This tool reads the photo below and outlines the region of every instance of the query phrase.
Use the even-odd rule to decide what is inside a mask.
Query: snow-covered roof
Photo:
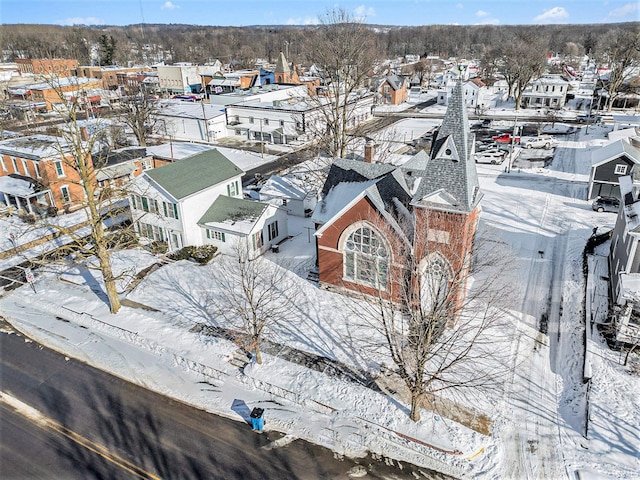
[[[307,196],[307,192],[304,189],[299,180],[290,176],[281,177],[273,174],[263,185],[260,191],[260,197],[278,197],[292,199],[302,200]]]
[[[268,204],[258,202],[244,199],[220,195],[216,199],[203,215],[197,223],[201,226],[230,231],[244,235],[250,234],[255,227],[257,222],[269,206]]]
[[[23,198],[29,197],[37,193],[34,187],[34,183],[25,179],[17,178],[10,176],[0,176],[0,192],[5,193]]]
[[[606,144],[592,152],[592,166],[596,167],[606,163],[624,154],[637,164],[640,164],[640,149],[633,146],[628,138],[623,138]]]

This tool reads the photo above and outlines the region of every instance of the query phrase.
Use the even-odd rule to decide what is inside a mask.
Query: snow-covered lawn
[[[598,127],[563,138],[549,169],[505,173],[503,166],[477,165],[484,196],[479,232],[516,261],[512,268],[497,272],[514,290],[508,312],[501,321],[502,335],[496,337],[496,351],[506,352],[498,365],[506,374],[493,393],[465,405],[491,417],[493,428],[490,435],[483,435],[438,414],[425,411],[419,423],[410,422],[406,397],[386,394],[265,354],[263,365],[248,364],[242,376],[230,361],[238,347],[229,341],[191,330],[197,324],[223,325],[211,305],[218,259],[203,267],[185,261],[169,264],[150,274],[125,297],[134,305],[142,304],[154,310],[124,306],[118,315],[110,315],[103,295],[96,294],[97,279],[76,270],[63,274],[42,274],[36,281],[36,292],[23,287],[0,299],[0,313],[41,341],[156,390],[177,397],[218,414],[241,420],[230,407],[236,397],[267,409],[269,427],[327,446],[342,454],[359,455],[367,450],[460,476],[480,478],[574,478],[574,472],[618,478],[637,478],[640,470],[640,379],[620,365],[618,353],[610,351],[595,332],[593,338],[593,377],[590,395],[589,438],[585,438],[587,386],[582,381],[585,279],[582,273],[582,251],[594,226],[613,225],[615,214],[595,213],[585,199],[591,149],[606,131]],[[289,229],[292,238],[280,246],[280,253],[267,253],[267,259],[288,268],[301,296],[288,318],[268,337],[275,342],[338,361],[362,371],[377,375],[380,363],[390,364],[389,358],[371,358],[362,346],[372,333],[363,330],[346,303],[356,301],[321,289],[306,280],[306,273],[313,264],[314,246],[308,219],[291,218]],[[114,255],[116,270],[143,269],[158,259],[140,249]],[[479,280],[471,288],[482,288]]]

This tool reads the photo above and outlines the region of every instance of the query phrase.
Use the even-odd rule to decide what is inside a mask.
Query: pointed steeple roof
[[[280,52],[277,62],[275,70],[275,73],[290,73],[290,70],[289,65],[285,57],[283,52]]]
[[[481,197],[475,163],[473,159],[474,137],[470,131],[467,113],[462,90],[462,81],[458,80],[453,90],[449,104],[442,123],[432,146],[429,160],[424,171],[412,203],[416,206],[426,206],[431,203],[436,203],[438,209],[453,211],[471,212],[477,205]],[[451,200],[445,203],[441,201],[432,202],[429,198],[442,197],[441,192],[446,192],[446,198]]]

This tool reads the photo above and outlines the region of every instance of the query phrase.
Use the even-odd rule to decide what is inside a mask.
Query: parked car
[[[482,128],[490,128],[492,124],[492,119],[484,119],[480,124],[479,126]]]
[[[474,159],[476,163],[482,163],[499,164],[503,162],[508,152],[498,149],[493,149],[481,152],[474,155]]]
[[[619,209],[620,203],[619,199],[612,197],[597,197],[592,204],[592,210],[599,212],[612,212],[617,213]]]
[[[512,137],[511,133],[503,133],[503,134],[495,136],[492,137],[493,140],[500,143],[512,143],[512,138]],[[520,136],[514,136],[513,140],[516,143],[520,143]]]
[[[547,136],[541,136],[537,137],[533,137],[523,142],[523,146],[526,148],[541,148],[548,149],[552,147],[557,145],[556,141],[553,137]]]

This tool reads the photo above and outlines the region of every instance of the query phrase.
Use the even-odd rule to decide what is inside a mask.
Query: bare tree
[[[57,91],[64,107],[59,109],[61,122],[58,127],[55,146],[61,162],[60,169],[64,172],[66,187],[61,199],[67,205],[84,210],[85,216],[80,224],[71,226],[66,222],[60,222],[54,217],[46,217],[36,223],[36,227],[45,225],[59,236],[67,237],[69,241],[50,254],[45,255],[41,262],[46,263],[51,261],[48,255],[53,254],[57,258],[64,258],[67,262],[100,272],[104,282],[105,291],[111,313],[117,313],[121,306],[115,283],[120,279],[120,275],[115,274],[111,262],[111,253],[130,245],[135,236],[121,223],[127,218],[123,211],[129,210],[122,203],[126,196],[123,187],[113,184],[100,187],[96,176],[98,171],[107,164],[108,151],[101,148],[108,143],[103,139],[108,135],[108,129],[104,121],[96,119],[90,127],[79,120],[79,115],[84,108],[82,101],[83,93],[80,88],[74,92]],[[50,79],[51,86],[59,87],[55,79]],[[52,172],[43,172],[47,177]]]
[[[506,265],[503,249],[497,249],[489,243],[476,240],[474,253],[454,261],[447,260],[441,252],[442,245],[428,240],[438,235],[438,229],[431,233],[425,233],[412,245],[399,239],[390,241],[394,252],[393,260],[382,268],[379,263],[371,262],[371,272],[362,274],[378,286],[374,295],[365,295],[367,300],[358,304],[357,314],[370,334],[362,336],[370,339],[367,347],[376,360],[389,356],[394,366],[394,372],[406,387],[410,397],[410,417],[414,422],[420,420],[420,409],[427,404],[434,405],[437,394],[444,391],[470,394],[495,389],[504,370],[497,372],[496,367],[502,364],[496,358],[503,354],[497,347],[498,323],[506,308],[510,288],[501,283],[499,273]],[[397,238],[390,228],[381,223],[375,225],[387,240]],[[471,275],[475,280],[473,288],[469,288],[468,281]]]
[[[149,138],[156,130],[158,120],[156,115],[160,108],[155,96],[148,94],[143,87],[138,88],[130,88],[126,89],[121,101],[121,111],[119,116],[119,120],[133,131],[133,133],[140,146],[146,146]]]
[[[605,84],[608,95],[606,110],[610,112],[614,102],[620,93],[623,83],[629,79],[640,60],[640,35],[637,31],[621,30],[617,30],[603,37],[600,42],[600,52],[599,59],[600,63],[605,64],[609,67],[609,77]]]
[[[321,24],[313,35],[312,50],[309,54],[321,77],[321,94],[310,97],[310,102],[317,108],[320,118],[315,129],[311,132],[323,150],[333,157],[345,157],[348,145],[352,139],[348,133],[358,112],[359,100],[370,94],[367,89],[368,75],[375,63],[375,53],[372,32],[360,19],[355,19],[342,9],[337,8],[327,12],[321,19]]]
[[[523,33],[519,35],[515,35],[512,40],[508,42],[502,47],[501,72],[504,76],[509,86],[509,95],[515,99],[516,103],[516,109],[520,109],[522,94],[529,82],[539,76],[545,65],[545,59],[546,47],[543,41],[539,38],[532,35]]]
[[[219,269],[216,273],[214,281],[215,291],[212,295],[216,314],[224,318],[229,324],[243,332],[249,339],[248,349],[254,352],[257,363],[262,364],[260,344],[263,337],[274,326],[285,318],[295,304],[297,292],[288,270],[277,265],[261,256],[253,259],[247,241],[238,241],[234,246],[233,255],[225,256],[218,262]]]

